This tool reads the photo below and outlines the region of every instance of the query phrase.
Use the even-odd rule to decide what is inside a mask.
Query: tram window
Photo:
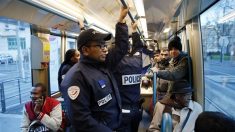
[[[67,45],[66,49],[68,50],[69,49],[75,49],[76,47],[76,40],[75,39],[67,38]]]
[[[50,85],[51,93],[53,93],[59,91],[58,85],[58,81],[57,79],[58,75],[58,71],[61,64],[61,37],[55,36],[50,35],[49,39],[50,41]]]
[[[0,109],[0,113],[13,114],[17,114],[21,115],[23,106],[24,103],[30,100],[30,91],[32,87],[31,76],[30,50],[31,35],[30,30],[30,24],[3,17],[0,17],[0,74],[0,95],[1,99]]]
[[[218,111],[222,112],[232,117],[235,117],[235,106],[234,102],[235,88],[235,72],[234,68],[235,64],[235,0],[221,0],[214,5],[200,16],[201,24],[202,39],[203,49],[204,71],[205,93],[205,110]]]

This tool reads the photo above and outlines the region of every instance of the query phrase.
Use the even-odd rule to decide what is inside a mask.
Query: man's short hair
[[[42,91],[42,94],[44,97],[48,94],[46,92],[47,90],[45,85],[41,83],[37,83],[33,86],[36,88],[37,87],[41,87]]]
[[[195,124],[195,132],[230,132],[234,130],[235,130],[235,123],[234,119],[231,118],[220,112],[204,111],[206,112],[201,113],[198,117]]]
[[[162,52],[169,51],[168,48],[169,47],[165,47],[161,48],[161,50]]]
[[[179,49],[177,50],[182,51],[182,47],[181,40],[178,36],[176,36],[171,40],[170,41],[168,45],[168,49],[171,50],[174,48]]]
[[[160,50],[158,49],[154,51],[154,55],[159,54],[160,54]]]

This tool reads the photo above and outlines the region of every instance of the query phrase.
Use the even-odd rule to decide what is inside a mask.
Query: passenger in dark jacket
[[[64,62],[62,63],[59,69],[58,76],[58,83],[59,87],[62,81],[65,76],[65,75],[72,66],[77,63],[80,57],[80,52],[78,50],[74,49],[69,49],[65,54]]]
[[[86,30],[81,33],[78,38],[78,47],[81,53],[81,57],[78,63],[76,64],[69,70],[61,84],[62,89],[62,93],[64,97],[68,114],[69,119],[75,132],[110,132],[114,131],[119,127],[121,119],[121,101],[116,81],[112,73],[113,70],[127,53],[128,49],[128,28],[123,19],[127,16],[128,9],[122,8],[120,16],[119,21],[116,26],[115,48],[108,53],[107,46],[104,42],[111,39],[111,34],[103,34],[91,29]]]
[[[172,81],[174,81],[184,79],[190,82],[191,82],[189,75],[189,68],[191,69],[191,67],[189,67],[189,64],[190,62],[191,64],[191,58],[190,61],[188,64],[188,56],[183,52],[182,51],[182,47],[181,40],[180,38],[176,36],[169,42],[168,47],[170,54],[170,56],[173,58],[170,60],[170,64],[169,69],[164,70],[160,70],[159,68],[154,67],[151,69],[152,71],[157,73],[157,77],[170,81],[168,88],[168,92],[170,92],[172,88]]]

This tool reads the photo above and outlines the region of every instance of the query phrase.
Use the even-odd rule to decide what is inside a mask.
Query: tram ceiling
[[[50,28],[55,28],[64,31],[79,32],[79,30],[77,22],[82,20],[85,18],[89,26],[95,25],[95,26],[115,34],[115,24],[117,21],[121,4],[120,0],[56,0],[52,1],[40,0],[0,0],[0,16],[4,16],[31,23],[37,25],[41,27]],[[198,14],[199,10],[200,2],[205,3],[205,0],[191,1],[193,0],[125,0],[130,7],[130,11],[134,18],[139,18],[138,23],[140,30],[144,32],[146,38],[157,39],[161,38],[162,35],[165,35],[163,31],[167,28],[171,27],[171,33],[176,31],[179,25],[181,26],[189,19]],[[214,2],[207,2],[207,6],[203,7],[200,11],[204,9],[208,6]],[[172,18],[174,18],[178,23],[172,25]],[[141,11],[140,5],[144,5],[143,6],[144,11]],[[130,19],[127,19],[127,25],[131,23]],[[183,3],[184,5],[185,11],[181,9]],[[181,18],[182,14],[184,16],[182,20]],[[181,21],[181,25],[180,25],[178,21]]]
[[[153,39],[157,39],[165,26],[168,24],[176,11],[181,2],[181,0],[144,0],[144,4],[146,15],[147,22],[149,34]]]

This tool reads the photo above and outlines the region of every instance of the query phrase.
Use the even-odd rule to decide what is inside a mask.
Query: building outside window
[[[235,0],[220,0],[214,5],[203,13],[202,13],[200,17],[201,25],[201,30],[203,53],[204,66],[205,98],[205,110],[214,111],[219,111],[224,113],[231,117],[235,118],[235,106],[234,102],[235,88],[235,69],[234,71],[235,63],[235,4]]]
[[[8,50],[17,50],[17,41],[16,37],[9,37],[7,38],[8,44]],[[26,49],[26,42],[25,38],[20,38],[20,41],[21,49]]]

